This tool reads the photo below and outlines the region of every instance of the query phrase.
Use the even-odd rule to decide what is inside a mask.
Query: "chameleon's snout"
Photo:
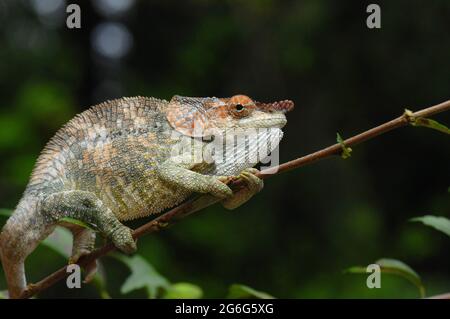
[[[294,102],[290,100],[281,100],[283,101],[278,101],[270,103],[261,103],[257,102],[257,106],[264,111],[269,112],[280,111],[284,113],[286,113],[290,111],[294,108]]]
[[[294,109],[294,102],[290,100],[282,100],[284,101],[280,101],[272,103],[273,104],[273,108],[278,111],[283,111],[281,112],[286,113]]]

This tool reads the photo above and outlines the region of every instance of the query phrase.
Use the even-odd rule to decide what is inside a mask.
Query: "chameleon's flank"
[[[277,147],[283,135],[281,129],[286,123],[285,113],[293,108],[293,102],[288,100],[271,103],[259,103],[242,94],[228,98],[195,98],[174,96],[170,102],[153,98],[139,97],[117,99],[97,105],[78,115],[61,128],[46,146],[38,159],[22,198],[0,234],[0,256],[6,276],[10,297],[17,298],[27,289],[24,265],[26,257],[59,225],[69,228],[74,237],[71,257],[69,262],[74,263],[82,256],[92,251],[95,243],[95,230],[110,239],[117,248],[126,253],[132,253],[137,249],[130,230],[120,222],[158,213],[183,201],[194,193],[207,193],[221,199],[221,203],[228,209],[233,209],[241,205],[262,189],[264,183],[254,174],[258,171],[254,167],[260,158],[261,149],[266,156]],[[224,182],[235,176],[242,178],[247,186],[234,193]],[[69,223],[64,218],[76,219],[91,225],[92,229]],[[235,143],[235,136],[244,136],[245,143]]]

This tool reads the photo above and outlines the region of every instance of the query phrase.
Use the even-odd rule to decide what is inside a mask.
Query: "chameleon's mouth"
[[[254,119],[248,118],[250,119],[243,119],[241,120],[239,125],[243,128],[276,128],[280,129],[284,127],[286,125],[287,121],[285,115],[282,113],[276,114],[276,115],[272,113],[270,116]]]

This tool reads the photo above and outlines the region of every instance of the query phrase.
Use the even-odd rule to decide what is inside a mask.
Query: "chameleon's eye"
[[[240,118],[248,116],[250,113],[250,108],[243,105],[244,104],[236,103],[238,104],[233,104],[229,109],[229,110],[233,117]]]

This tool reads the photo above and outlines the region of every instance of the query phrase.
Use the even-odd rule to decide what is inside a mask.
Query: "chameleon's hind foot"
[[[83,229],[83,230],[77,233],[73,232],[74,234],[74,238],[71,257],[69,259],[69,264],[77,263],[80,258],[91,253],[95,248],[95,233],[91,230],[87,229]]]
[[[85,271],[84,283],[88,283],[92,281],[92,280],[95,276],[97,272],[97,262],[98,261],[94,260],[83,267]],[[76,264],[82,257],[87,255],[91,253],[92,251],[93,250],[84,249],[80,249],[76,254],[71,256],[69,259],[68,263],[71,264]]]
[[[96,234],[94,230],[70,223],[65,222],[61,222],[60,225],[66,227],[72,232],[73,236],[73,240],[72,253],[68,261],[69,264],[77,264],[81,257],[88,255],[95,249],[95,244]],[[87,283],[91,281],[94,277],[97,271],[97,263],[95,260],[82,267],[85,269],[85,277],[84,282]]]
[[[79,259],[82,257],[87,255],[91,253],[91,251],[86,249],[85,250],[81,250],[69,257],[68,264],[74,264],[78,263]]]
[[[132,230],[129,228],[125,226],[121,226],[114,231],[111,237],[111,239],[114,245],[121,251],[126,254],[130,254],[134,253],[137,249],[136,243],[132,236]]]

